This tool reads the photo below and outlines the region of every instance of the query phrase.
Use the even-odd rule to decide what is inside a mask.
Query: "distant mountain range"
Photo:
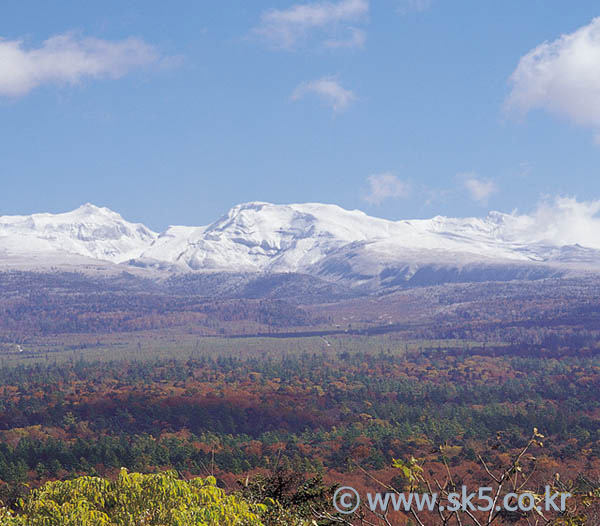
[[[233,207],[227,214],[208,226],[173,226],[159,234],[140,224],[126,221],[116,212],[89,204],[67,213],[23,216],[0,216],[0,267],[38,269],[89,268],[94,267],[141,271],[145,269],[163,274],[209,272],[277,274],[292,273],[312,276],[324,281],[367,290],[453,282],[534,279],[560,276],[571,272],[600,270],[600,231],[597,241],[587,246],[570,243],[551,229],[539,229],[528,216],[490,212],[486,217],[457,219],[438,216],[431,219],[392,221],[371,217],[358,210],[349,211],[333,205],[315,203],[278,205],[261,202],[251,202]]]

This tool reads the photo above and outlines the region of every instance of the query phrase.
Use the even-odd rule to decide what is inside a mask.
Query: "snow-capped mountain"
[[[371,217],[358,210],[349,211],[333,205],[315,203],[283,205],[254,202],[236,206],[211,225],[199,227],[172,226],[159,235],[142,225],[127,222],[117,213],[88,204],[65,214],[36,214],[29,216],[0,217],[0,260],[15,255],[34,253],[40,258],[49,253],[66,258],[80,256],[140,267],[150,267],[183,271],[212,271],[276,273],[287,272],[310,274],[326,280],[355,285],[385,286],[409,281],[446,280],[492,280],[495,276],[510,279],[555,275],[557,268],[577,267],[600,269],[600,232],[577,217],[580,228],[569,230],[568,223],[561,214],[569,214],[569,202],[559,203],[556,214],[517,215],[493,212],[482,218],[448,218],[439,216],[432,219],[393,221]]]
[[[358,210],[349,211],[333,205],[311,203],[307,204],[275,205],[259,202],[237,205],[216,222],[206,227],[172,227],[159,237],[141,257],[181,264],[195,270],[202,269],[272,271],[306,271],[342,249],[371,253],[374,261],[383,258],[397,260],[407,257],[418,259],[420,255],[428,254],[441,261],[444,255],[462,255],[462,259],[505,260],[528,262],[559,261],[565,257],[565,250],[570,254],[571,261],[578,262],[578,254],[585,252],[587,263],[597,255],[600,248],[600,230],[588,249],[574,245],[560,245],[530,220],[529,216],[522,216],[492,212],[487,217],[457,219],[438,216],[428,220],[392,221],[371,217]]]
[[[141,224],[136,224],[125,221],[119,214],[107,208],[101,208],[88,203],[70,212],[57,214],[41,213],[28,216],[0,216],[0,260],[8,257],[34,255],[38,257],[51,254],[54,261],[58,255],[68,260],[69,255],[75,255],[118,263],[138,257],[157,238],[157,234]]]
[[[337,206],[320,204],[282,205],[254,202],[235,206],[224,216],[209,226],[187,229],[183,227],[171,227],[143,254],[144,258],[182,264],[194,270],[202,269],[280,272],[300,271],[308,268],[336,249],[353,242],[389,238],[393,233],[396,223],[370,217],[359,211],[347,211]]]

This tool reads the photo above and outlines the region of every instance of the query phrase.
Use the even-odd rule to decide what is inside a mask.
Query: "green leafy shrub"
[[[50,482],[33,492],[24,500],[20,502],[20,513],[16,516],[5,509],[0,511],[0,525],[5,526],[263,526],[259,516],[267,510],[263,504],[251,504],[236,496],[226,495],[224,491],[216,486],[215,478],[209,477],[205,479],[198,478],[187,481],[178,478],[174,472],[154,474],[128,473],[124,468],[115,482],[98,477],[82,477],[71,480]]]

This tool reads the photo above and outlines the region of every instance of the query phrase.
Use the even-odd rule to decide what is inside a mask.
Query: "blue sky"
[[[171,224],[206,224],[235,204],[255,200],[280,203],[313,201],[334,203],[392,219],[486,214],[489,209],[527,212],[546,196],[573,196],[589,202],[600,198],[600,27],[598,2],[584,1],[381,0],[176,2],[138,1],[78,2],[74,1],[36,2],[5,0],[0,9],[0,214],[68,211],[87,201],[117,210],[127,218],[160,230]]]

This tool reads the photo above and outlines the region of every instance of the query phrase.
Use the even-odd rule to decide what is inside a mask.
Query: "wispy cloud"
[[[348,28],[349,35],[346,38],[326,40],[324,44],[329,48],[356,48],[360,49],[364,48],[366,41],[367,37],[366,32],[360,29],[353,27]]]
[[[334,111],[339,112],[343,111],[352,103],[358,99],[355,93],[350,90],[343,88],[338,81],[336,77],[323,77],[323,78],[311,81],[303,82],[294,90],[291,96],[291,100],[299,100],[308,95],[316,95],[326,103],[332,107]]]
[[[86,77],[95,78],[118,78],[133,70],[160,60],[160,56],[154,47],[137,38],[130,38],[118,41],[111,41],[94,38],[81,38],[72,33],[68,33],[54,36],[45,41],[37,48],[26,48],[22,40],[0,40],[0,96],[21,96],[41,85],[49,83],[66,84],[76,84]]]
[[[389,171],[384,173],[374,174],[367,177],[368,188],[363,200],[373,204],[377,205],[389,199],[407,198],[410,194],[410,184]]]
[[[528,177],[533,173],[534,167],[532,163],[527,161],[520,163],[517,172],[517,176],[520,177],[524,177],[522,178]]]
[[[600,131],[600,17],[594,19],[591,23],[570,34],[564,35],[552,42],[545,42],[530,51],[521,58],[517,67],[510,77],[512,90],[506,102],[507,109],[520,111],[524,114],[535,108],[543,108],[553,113],[563,115],[580,125],[593,127],[596,131]]]
[[[492,180],[480,178],[476,173],[466,173],[464,174],[459,174],[458,178],[462,181],[462,185],[467,191],[472,200],[482,205],[485,205],[493,194],[497,192],[497,185]]]
[[[317,30],[329,32],[334,31],[339,24],[350,23],[363,19],[367,16],[369,9],[369,0],[341,0],[337,2],[326,1],[294,5],[287,9],[279,10],[273,8],[262,13],[260,24],[254,30],[256,34],[278,47],[291,49],[300,41],[304,39],[312,32]],[[358,37],[355,42],[360,43],[362,39]]]

